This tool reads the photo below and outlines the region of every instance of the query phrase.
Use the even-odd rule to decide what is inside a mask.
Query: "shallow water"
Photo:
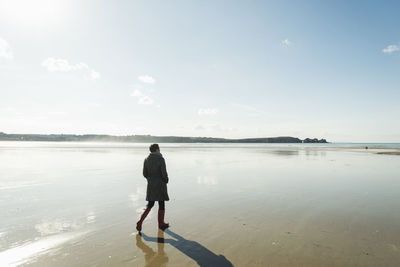
[[[170,180],[168,187],[171,200],[166,205],[166,217],[172,227],[164,233],[156,229],[156,206],[143,225],[143,236],[136,235],[135,223],[144,205],[146,181],[142,176],[143,159],[147,154],[147,144],[56,143],[40,142],[0,142],[0,266],[151,266],[396,266],[400,260],[400,155],[379,155],[372,152],[398,148],[398,144],[385,145],[373,144],[369,150],[362,149],[366,144],[330,144],[326,145],[278,144],[259,145],[247,144],[161,144],[161,151],[166,159]]]

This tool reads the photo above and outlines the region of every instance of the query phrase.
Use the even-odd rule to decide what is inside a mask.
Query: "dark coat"
[[[167,193],[168,174],[167,174],[165,161],[161,153],[157,152],[152,152],[144,161],[143,172],[143,176],[148,180],[147,188],[146,201],[169,201],[168,191]]]

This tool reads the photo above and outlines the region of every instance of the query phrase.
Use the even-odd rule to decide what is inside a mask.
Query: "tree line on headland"
[[[191,137],[169,136],[134,135],[120,136],[89,134],[82,135],[68,134],[7,134],[0,131],[0,141],[42,141],[65,142],[71,141],[78,142],[123,142],[146,143],[328,143],[325,139],[321,139],[313,138],[314,139],[307,138],[303,140],[295,137],[284,136],[280,137],[256,138],[232,139],[205,137]]]

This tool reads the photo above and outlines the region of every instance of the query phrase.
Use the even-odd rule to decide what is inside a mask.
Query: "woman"
[[[165,201],[169,201],[169,197],[167,192],[168,174],[167,174],[165,161],[162,155],[158,144],[152,144],[149,148],[151,153],[149,155],[144,161],[143,172],[143,176],[148,180],[147,189],[146,200],[148,203],[138,222],[137,221],[136,229],[140,232],[142,228],[142,224],[144,220],[154,205],[155,201],[158,201],[159,206],[158,215],[158,227],[163,230],[169,227],[169,224],[164,222],[165,210]]]

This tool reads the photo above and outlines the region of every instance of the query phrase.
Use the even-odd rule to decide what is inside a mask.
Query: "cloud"
[[[147,75],[141,75],[143,76],[139,76],[138,78],[139,82],[140,80],[142,83],[153,84],[157,81],[152,77]]]
[[[223,126],[219,124],[210,124],[206,125],[202,124],[197,124],[194,128],[194,130],[201,131],[216,132],[214,131],[221,132],[228,132],[237,131],[237,129],[236,128]]]
[[[218,109],[214,108],[206,108],[202,109],[199,109],[198,111],[198,115],[203,116],[209,116],[216,115],[218,113]]]
[[[282,40],[281,42],[284,46],[288,46],[292,45],[292,42],[288,39],[284,39],[286,40]]]
[[[90,68],[87,64],[82,62],[75,64],[70,64],[68,60],[64,59],[54,58],[48,58],[42,62],[42,66],[46,68],[47,68],[48,71],[53,72],[83,72],[87,74],[92,80],[95,80],[100,78],[100,73]]]
[[[137,103],[143,105],[150,105],[154,103],[154,100],[148,96],[143,94],[140,90],[136,89],[130,94],[130,96],[135,97],[139,100],[138,101]]]
[[[196,125],[194,129],[197,130],[206,130],[206,127],[200,124],[198,125]]]
[[[95,80],[100,78],[100,73],[97,72],[93,70],[92,71],[91,69],[90,74],[91,79]]]
[[[0,57],[2,57],[8,59],[13,59],[13,54],[7,41],[1,38],[0,39]]]
[[[381,51],[384,53],[385,53],[389,54],[393,52],[400,51],[400,47],[396,45],[389,45]]]
[[[147,96],[143,96],[139,98],[138,103],[144,105],[150,105],[154,103],[154,100],[151,98]]]
[[[131,94],[131,96],[135,97],[139,97],[143,95],[141,91],[137,89],[135,89]]]

